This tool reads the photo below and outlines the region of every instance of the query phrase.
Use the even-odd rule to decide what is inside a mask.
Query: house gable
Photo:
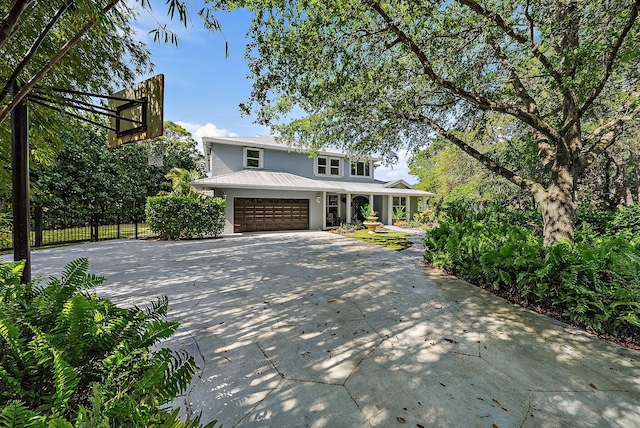
[[[409,189],[413,189],[413,186],[409,185],[405,180],[399,179],[397,180],[391,181],[382,186],[386,188]]]

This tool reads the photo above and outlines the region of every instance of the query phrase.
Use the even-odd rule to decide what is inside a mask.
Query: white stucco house
[[[415,189],[403,180],[387,182],[376,180],[374,176],[377,158],[351,160],[345,152],[334,149],[321,150],[317,158],[310,158],[308,154],[278,143],[273,137],[260,136],[256,137],[202,137],[207,171],[211,176],[191,182],[195,188],[211,192],[227,200],[225,233],[277,230],[320,230],[336,227],[353,219],[363,220],[360,208],[368,203],[378,212],[379,220],[385,224],[393,224],[393,209],[400,206],[406,208],[407,219],[411,219],[413,214],[422,209],[422,202],[434,194]]]

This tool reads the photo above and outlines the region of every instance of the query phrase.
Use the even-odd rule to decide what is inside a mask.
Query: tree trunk
[[[575,180],[569,168],[565,167],[560,167],[552,171],[550,184],[546,191],[540,191],[535,197],[537,202],[541,208],[543,220],[543,226],[544,246],[549,246],[555,242],[565,239],[573,243],[574,237],[574,232],[577,215],[577,204],[575,196]]]

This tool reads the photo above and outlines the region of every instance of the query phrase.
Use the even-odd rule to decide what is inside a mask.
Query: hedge
[[[151,230],[159,235],[161,239],[189,239],[207,237],[218,237],[224,229],[226,201],[221,198],[198,198],[170,195],[168,196],[157,196],[147,198],[145,210],[147,222]]]

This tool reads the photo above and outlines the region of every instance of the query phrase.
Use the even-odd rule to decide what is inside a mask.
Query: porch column
[[[322,191],[322,204],[321,202],[322,209],[322,223],[321,230],[324,230],[326,227],[327,216],[326,207],[326,191]]]
[[[371,194],[369,196],[369,204],[372,211],[374,211],[375,210],[374,205],[374,196],[375,195]]]
[[[346,195],[346,217],[345,219],[347,223],[350,223],[351,221],[351,195],[352,194],[348,193]]]
[[[387,198],[387,225],[393,225],[393,195],[388,195]]]
[[[411,197],[410,195],[406,197],[406,209],[405,220],[408,221],[409,221],[410,215],[410,197]]]

